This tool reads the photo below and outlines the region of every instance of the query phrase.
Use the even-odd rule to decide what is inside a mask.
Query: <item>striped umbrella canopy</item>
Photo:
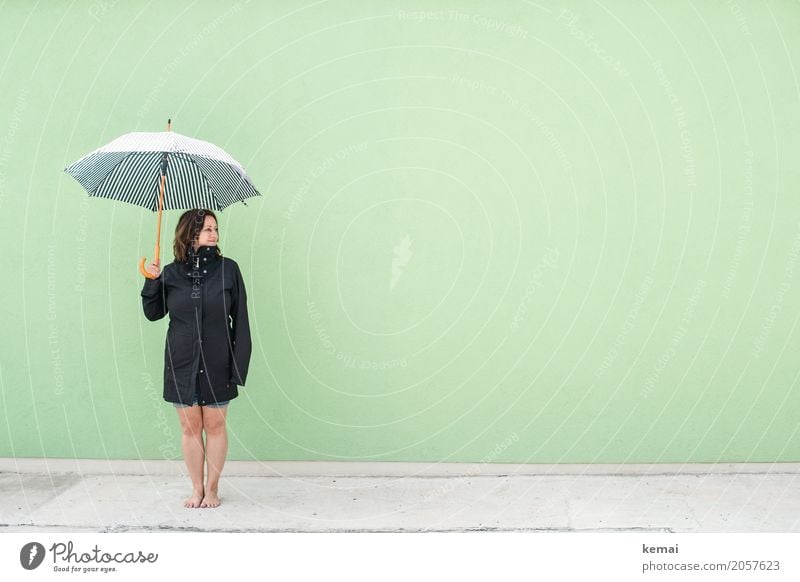
[[[163,203],[164,210],[202,208],[220,210],[249,197],[260,196],[241,164],[216,145],[170,131],[160,132],[136,132],[125,134],[81,158],[64,170],[71,175],[93,196],[131,203],[155,211],[159,211],[160,177],[165,169],[166,184]]]
[[[125,134],[92,152],[65,168],[92,196],[117,200],[141,206],[158,212],[154,263],[159,264],[160,250],[161,219],[163,210],[205,208],[219,211],[235,203],[260,194],[255,188],[241,164],[220,148],[210,143],[185,136],[171,131],[171,119],[165,132],[136,132]],[[145,269],[143,256],[138,267],[142,275],[151,279],[156,277]]]

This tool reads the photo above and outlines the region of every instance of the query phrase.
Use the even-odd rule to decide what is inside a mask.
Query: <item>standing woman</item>
[[[228,402],[239,395],[237,385],[244,386],[251,356],[251,343],[244,282],[237,263],[221,254],[218,244],[217,218],[211,210],[195,209],[182,214],[176,227],[173,247],[175,259],[161,271],[157,260],[146,269],[157,278],[146,279],[141,293],[144,313],[148,320],[157,321],[169,313],[170,317],[165,346],[164,399],[176,407],[182,429],[182,447],[185,461],[192,483],[192,495],[184,501],[184,507],[216,507],[220,504],[218,486],[228,447],[226,416]],[[204,486],[204,466],[207,462],[207,481]],[[205,430],[205,444],[202,434]]]

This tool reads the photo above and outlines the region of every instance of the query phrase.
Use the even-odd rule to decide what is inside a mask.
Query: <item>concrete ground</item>
[[[0,532],[113,532],[166,531],[262,532],[507,531],[800,532],[800,463],[609,465],[483,465],[444,463],[226,462],[220,487],[221,507],[213,509],[185,509],[181,503],[191,490],[182,461],[115,461],[48,459],[0,459]]]

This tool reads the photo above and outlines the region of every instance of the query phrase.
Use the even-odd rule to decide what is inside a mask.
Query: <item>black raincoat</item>
[[[244,387],[251,354],[251,341],[244,283],[237,263],[230,258],[219,256],[215,246],[200,246],[196,252],[190,247],[186,261],[167,264],[156,279],[146,279],[141,292],[144,314],[151,321],[159,320],[169,313],[170,317],[165,346],[164,399],[170,402],[191,405],[196,392],[198,404],[203,405],[230,400],[238,396],[237,384]]]

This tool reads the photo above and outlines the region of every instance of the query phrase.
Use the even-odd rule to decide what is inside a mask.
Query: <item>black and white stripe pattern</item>
[[[88,154],[65,169],[93,196],[122,201],[158,211],[162,155],[166,152],[168,159],[163,210],[201,208],[220,210],[252,196],[260,196],[241,165],[223,150],[213,144],[171,132],[134,132],[123,136]]]

